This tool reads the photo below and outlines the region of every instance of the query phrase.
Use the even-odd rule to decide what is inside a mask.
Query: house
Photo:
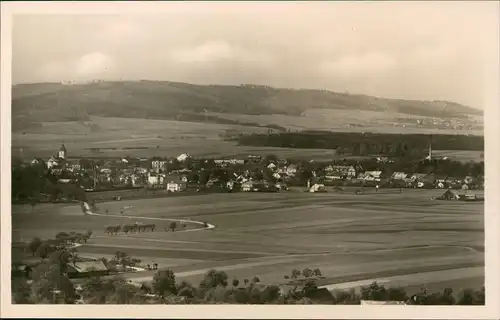
[[[476,179],[474,177],[470,176],[466,176],[464,180],[464,183],[467,184],[472,184],[474,183]]]
[[[407,174],[403,172],[394,172],[391,177],[391,179],[396,180],[405,180],[403,179],[407,178],[408,174]]]
[[[227,182],[226,185],[227,189],[231,191],[233,191],[235,187],[236,182],[232,180],[231,180]]]
[[[281,183],[279,182],[275,184],[275,188],[279,191],[286,191],[288,190],[288,186],[284,183]]]
[[[298,166],[294,164],[290,164],[292,165],[289,165],[286,169],[285,173],[289,176],[295,176],[296,172],[297,174]]]
[[[277,172],[276,171],[273,175],[273,177],[277,180],[281,180],[282,178],[282,176]]]
[[[445,181],[446,182],[452,185],[457,185],[462,183],[462,179],[454,177],[452,177],[448,176]]]
[[[254,182],[253,185],[253,190],[251,191],[258,192],[273,192],[278,191],[273,185],[266,181],[261,181],[257,182]]]
[[[361,173],[358,177],[358,179],[366,181],[374,181],[378,182],[382,180],[381,179],[382,171],[367,171],[363,173]]]
[[[440,200],[458,200],[459,198],[459,196],[451,190],[449,188],[447,191],[440,196],[435,199]]]
[[[48,169],[50,169],[54,167],[59,165],[59,161],[55,157],[51,157],[51,159],[50,157],[46,164]]]
[[[459,196],[459,200],[464,201],[484,201],[484,196],[480,196],[476,194],[472,193],[467,193],[467,190],[466,193],[462,195]]]
[[[236,182],[240,183],[244,183],[245,182],[249,180],[243,175],[236,175],[235,173],[236,178]]]
[[[325,168],[325,172],[330,176],[339,176],[345,178],[352,178],[356,176],[356,170],[353,166],[339,165],[330,165]]]
[[[266,167],[271,170],[274,170],[278,167],[273,163],[271,163]]]
[[[241,159],[216,159],[218,160],[214,160],[215,165],[219,167],[226,167],[229,165],[243,165],[245,161]]]
[[[311,193],[318,192],[325,192],[327,191],[325,185],[323,184],[315,184],[310,187],[309,192],[313,192]]]
[[[148,178],[147,182],[149,186],[159,186],[164,184],[165,182],[165,175],[159,173],[153,172],[149,172],[148,174]]]
[[[166,171],[167,169],[167,160],[155,159],[151,161],[151,170],[158,173],[162,173]]]
[[[382,164],[390,163],[394,163],[394,161],[389,159],[388,157],[377,157],[376,159],[378,163],[384,163]]]
[[[189,154],[182,154],[177,157],[177,161],[182,162],[186,161],[187,159],[191,158]]]
[[[250,192],[253,191],[254,182],[250,180],[242,183],[241,186],[242,191],[246,192]]]
[[[166,187],[166,191],[169,192],[180,192],[186,190],[187,186],[187,183],[180,180],[176,180],[178,181],[171,181],[167,182]]]
[[[410,178],[412,182],[414,182],[423,181],[427,175],[428,174],[422,173],[414,173]]]
[[[71,163],[68,167],[69,171],[74,172],[78,172],[82,170],[82,167],[80,163],[78,162],[74,162],[76,163]]]
[[[104,276],[109,273],[108,269],[104,263],[104,262],[100,260],[94,261],[84,261],[72,262],[67,264],[67,276],[70,278],[92,277],[95,276]]]

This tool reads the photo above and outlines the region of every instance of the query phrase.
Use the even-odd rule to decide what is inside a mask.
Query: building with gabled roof
[[[108,274],[108,269],[102,260],[96,260],[94,261],[78,261],[72,262],[67,264],[67,274],[69,278],[89,277],[96,276],[104,276]]]

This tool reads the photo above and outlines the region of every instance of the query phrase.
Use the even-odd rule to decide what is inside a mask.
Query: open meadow
[[[216,157],[223,157],[257,154],[261,155],[274,154],[283,158],[293,157],[303,159],[330,160],[335,157],[334,149],[301,149],[270,147],[239,146],[235,141],[225,141],[223,135],[228,131],[235,133],[266,133],[268,128],[207,123],[143,119],[99,117],[92,117],[90,122],[43,122],[41,127],[26,129],[24,132],[12,132],[12,155],[26,157],[49,157],[64,143],[68,150],[69,157],[111,157],[115,158],[127,156],[136,157],[166,156],[170,157],[188,153],[193,156]],[[306,123],[300,129],[313,129],[315,124],[326,121],[319,116],[309,117],[274,116],[265,116],[271,120],[258,123],[264,124],[278,120],[272,117],[277,117],[282,120],[276,121],[286,126],[291,122]],[[471,161],[480,161],[481,151],[456,151],[436,150],[440,156],[449,156],[456,160]],[[423,129],[414,129],[395,127],[388,125],[379,126],[374,132],[403,133],[434,133],[442,131]],[[347,128],[340,126],[333,128],[316,128],[327,130],[364,132],[373,131],[367,127]],[[452,132],[464,134],[469,132]],[[383,115],[383,113],[375,112],[375,114]],[[445,129],[442,133],[450,133]],[[261,117],[259,116],[244,116],[248,117]],[[262,121],[258,118],[253,120]]]
[[[349,192],[314,194],[305,192],[212,194],[96,203],[103,216],[83,215],[79,205],[38,205],[33,212],[26,206],[13,206],[12,219],[13,241],[28,241],[33,237],[49,238],[60,232],[94,230],[91,239],[77,250],[81,256],[110,257],[119,250],[148,263],[156,262],[162,267],[172,268],[177,278],[197,283],[210,268],[225,271],[229,277],[242,279],[258,276],[262,283],[285,283],[284,275],[290,275],[293,268],[320,268],[325,276],[319,285],[340,286],[344,283],[373,279],[390,284],[417,286],[425,284],[437,286],[441,283],[459,289],[462,282],[481,286],[484,281],[484,203],[430,200],[443,192],[438,190],[406,190],[401,193],[397,190],[368,191],[363,195],[355,195]],[[126,223],[130,221],[156,222],[157,231],[126,235],[122,233],[112,236],[103,233],[105,226]],[[205,222],[215,225],[214,229],[206,230],[189,227],[185,231],[164,232],[170,221],[165,219],[182,219]],[[126,273],[127,278],[137,282],[150,281],[153,272]],[[441,271],[440,277],[431,275]],[[120,218],[122,208],[127,208]]]

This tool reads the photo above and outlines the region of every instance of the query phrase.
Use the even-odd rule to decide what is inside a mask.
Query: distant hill
[[[337,93],[324,90],[307,90],[283,89],[253,85],[230,86],[216,85],[198,85],[161,81],[119,81],[79,84],[40,83],[15,85],[12,89],[12,114],[14,130],[35,126],[37,122],[48,121],[69,121],[86,120],[90,116],[165,119],[185,119],[194,114],[206,111],[224,113],[251,114],[274,114],[301,115],[306,109],[315,108],[365,110],[433,117],[463,117],[469,115],[481,115],[482,111],[451,102],[443,101],[422,101],[380,98],[363,95]]]

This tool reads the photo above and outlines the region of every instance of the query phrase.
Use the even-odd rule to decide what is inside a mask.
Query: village
[[[416,161],[411,167],[427,171],[404,172],[397,170],[401,161],[382,156],[376,156],[362,160],[345,159],[320,162],[288,159],[280,159],[273,155],[262,156],[256,155],[234,158],[211,158],[191,157],[188,153],[173,157],[134,158],[129,156],[116,159],[103,159],[71,158],[66,147],[63,143],[59,150],[47,160],[37,158],[21,166],[43,165],[45,171],[59,185],[72,185],[89,192],[116,190],[141,189],[160,191],[171,194],[205,192],[275,192],[295,190],[310,192],[326,192],[330,190],[340,191],[344,188],[354,187],[355,194],[363,194],[365,186],[373,188],[377,191],[381,188],[393,188],[401,190],[403,188],[448,189],[459,190],[452,193],[454,198],[460,198],[458,192],[462,194],[462,198],[473,199],[477,198],[476,193],[467,190],[482,190],[484,186],[484,164],[477,163],[458,165],[446,157],[437,159],[433,158],[431,145],[427,157]],[[439,174],[428,169],[433,164],[439,164],[441,172],[446,172],[448,167],[453,167],[453,172],[464,173],[460,175]],[[55,198],[41,190],[41,201]]]

